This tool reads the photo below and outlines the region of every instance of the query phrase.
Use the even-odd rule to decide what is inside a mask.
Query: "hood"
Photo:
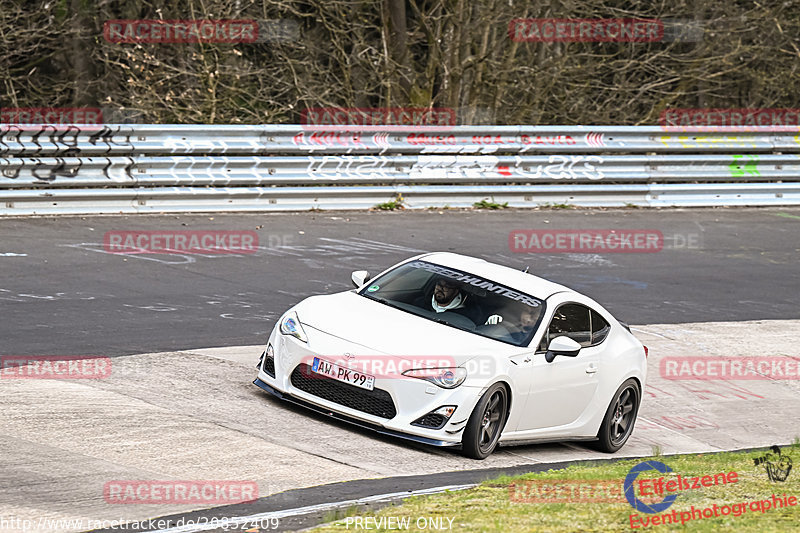
[[[302,301],[294,308],[302,324],[357,345],[369,352],[407,358],[417,358],[421,356],[434,356],[453,357],[458,365],[478,356],[509,357],[526,349],[520,348],[435,322],[389,306],[360,295],[352,291],[329,295],[314,296]]]

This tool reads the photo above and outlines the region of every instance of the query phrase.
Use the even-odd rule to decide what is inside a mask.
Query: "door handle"
[[[590,363],[585,370],[587,374],[592,374],[597,372],[597,365],[596,367],[595,363]]]

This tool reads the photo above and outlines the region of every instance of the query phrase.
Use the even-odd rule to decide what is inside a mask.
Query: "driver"
[[[443,277],[439,277],[436,281],[433,293],[429,301],[423,295],[416,303],[418,307],[440,313],[450,311],[458,313],[468,318],[474,323],[482,323],[481,317],[483,316],[480,306],[476,303],[471,295],[462,290],[461,284],[449,278]]]

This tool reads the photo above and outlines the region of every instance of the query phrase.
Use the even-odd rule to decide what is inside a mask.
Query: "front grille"
[[[433,413],[429,413],[411,423],[413,425],[427,428],[436,429],[441,429],[445,424],[447,420],[443,415]]]
[[[393,400],[387,391],[376,388],[371,391],[340,382],[313,372],[310,365],[302,363],[295,368],[290,377],[292,385],[300,390],[327,400],[365,413],[383,418],[390,419],[396,415],[396,410]]]

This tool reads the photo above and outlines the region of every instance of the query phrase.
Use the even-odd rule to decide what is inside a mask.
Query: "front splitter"
[[[460,443],[454,443],[441,440],[433,439],[406,434],[385,428],[381,426],[361,421],[326,409],[291,395],[281,392],[258,378],[256,378],[253,383],[265,391],[281,399],[312,410],[332,418],[366,429],[385,435],[404,439],[419,443],[440,447],[460,447]]]

